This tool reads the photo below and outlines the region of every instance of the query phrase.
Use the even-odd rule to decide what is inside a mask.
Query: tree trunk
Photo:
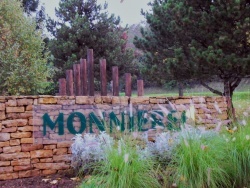
[[[182,82],[178,82],[179,98],[180,97],[184,96],[183,95],[183,83]]]
[[[200,81],[201,84],[212,92],[219,95],[224,96],[227,98],[228,114],[230,118],[231,116],[234,120],[236,119],[235,112],[235,108],[234,110],[232,99],[233,93],[235,89],[240,83],[242,78],[240,77],[235,77],[231,75],[231,76],[224,79],[224,91],[223,93],[215,89],[214,89],[204,82],[202,81]]]
[[[228,97],[232,97],[233,92],[231,90],[231,83],[227,80],[225,80],[224,83],[224,96]]]
[[[228,112],[229,117],[233,118],[235,121],[236,116],[235,115],[235,108],[234,108],[232,99],[233,93],[233,89],[230,81],[229,80],[225,80],[224,83],[224,96],[225,96],[227,100]]]

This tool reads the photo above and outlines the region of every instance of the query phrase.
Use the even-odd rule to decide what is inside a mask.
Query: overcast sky
[[[117,16],[120,16],[121,20],[121,24],[124,26],[127,24],[132,25],[130,24],[138,23],[141,21],[145,20],[143,16],[141,14],[141,9],[145,10],[149,10],[149,6],[146,4],[151,0],[124,0],[121,4],[121,0],[97,0],[98,3],[103,4],[105,1],[108,2],[108,12],[113,13]],[[47,14],[51,17],[55,18],[55,12],[54,10],[56,6],[57,8],[60,0],[40,0],[40,4],[44,4],[45,5],[46,13]]]

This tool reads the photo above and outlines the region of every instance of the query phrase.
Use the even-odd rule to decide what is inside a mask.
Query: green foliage
[[[153,168],[153,162],[149,160],[146,161],[141,159],[135,147],[133,147],[128,143],[121,140],[118,144],[118,148],[113,147],[107,154],[107,159],[100,162],[100,163],[96,168],[96,174],[90,179],[82,183],[81,187],[93,187],[114,188],[118,187],[121,188],[136,188],[140,187],[145,188],[150,187],[155,188],[160,186],[157,180],[157,178],[152,170]]]
[[[166,132],[157,135],[154,142],[147,142],[146,143],[140,141],[140,136],[135,132],[130,135],[124,135],[120,137],[119,141],[115,140],[114,144],[99,155],[105,156],[101,160],[90,167],[95,171],[88,171],[89,174],[85,177],[81,187],[103,187],[107,188],[120,187],[120,188],[127,187],[183,187],[197,188],[198,187],[210,188],[239,187],[249,187],[250,183],[250,175],[249,171],[250,165],[250,144],[250,125],[248,120],[244,126],[233,124],[239,128],[230,129],[223,127],[223,132],[211,131],[200,131],[199,129],[186,126],[180,131]],[[78,148],[87,148],[79,143]],[[86,170],[81,174],[86,176]],[[107,139],[101,139],[107,143]],[[83,156],[83,152],[77,155]]]
[[[228,141],[227,148],[228,156],[228,162],[227,171],[230,176],[232,184],[236,187],[249,187],[250,185],[250,170],[249,172],[250,166],[250,126],[249,121],[245,128],[241,126],[243,125],[238,125],[238,130],[234,133],[224,138]]]
[[[115,17],[112,13],[110,17],[106,11],[107,5],[106,3],[103,7],[97,4],[97,0],[62,0],[59,5],[59,7],[56,11],[57,21],[50,19],[47,20],[47,29],[55,38],[49,42],[49,47],[55,59],[54,60],[55,66],[60,69],[61,72],[57,74],[57,78],[61,75],[65,75],[65,69],[71,69],[73,64],[77,62],[82,58],[86,58],[87,49],[94,49],[95,64],[99,65],[99,59],[104,58],[107,60],[107,75],[112,75],[111,74],[111,67],[115,65],[119,65],[119,69],[121,76],[125,71],[134,72],[134,65],[131,63],[133,59],[133,51],[125,49],[126,42],[127,38],[123,36],[126,31],[127,30],[119,26],[120,19]],[[99,70],[97,65],[95,68]],[[99,71],[95,71],[96,75]]]
[[[177,146],[175,151],[173,152],[174,154],[172,162],[173,166],[171,167],[175,168],[175,172],[174,179],[176,184],[177,182],[178,187],[188,187],[192,188],[201,187],[209,187],[213,188],[222,187],[230,187],[230,183],[228,174],[224,168],[224,164],[228,162],[224,159],[227,158],[227,153],[224,148],[225,148],[225,140],[220,136],[216,134],[208,135],[201,135],[196,132],[191,132],[184,129],[185,133],[180,137],[180,144]]]
[[[36,29],[42,29],[40,30],[44,29],[44,24],[43,24],[45,21],[45,7],[43,6],[40,7],[40,10],[37,10],[39,4],[39,0],[20,0],[23,8],[23,11],[29,16],[33,16],[35,12],[36,14]]]
[[[226,131],[222,131],[221,133],[208,133],[202,134],[192,131],[185,130],[185,132],[181,134],[180,144],[175,148],[173,159],[170,166],[170,169],[174,169],[175,173],[173,182],[177,183],[179,187],[248,187],[250,184],[250,175],[249,171],[250,165],[250,148],[249,144],[250,140],[250,125],[248,120],[245,126],[238,124],[233,124],[235,127]]]
[[[53,66],[47,66],[47,58],[48,52],[44,48],[44,44],[40,33],[35,31],[35,24],[32,19],[28,17],[23,14],[23,10],[19,1],[15,0],[1,0],[0,3],[0,50],[0,92],[3,94],[10,94],[14,95],[23,94],[36,94],[45,92],[46,87],[47,87],[51,84],[47,82],[48,75],[53,73]]]
[[[29,14],[32,12],[35,12],[38,6],[39,2],[39,0],[22,0],[21,3],[22,1],[22,5],[25,12]]]
[[[173,19],[171,15],[167,14],[166,7],[164,5],[164,1],[155,1],[148,5],[152,6],[153,13],[143,12],[148,24],[149,28],[142,28],[141,32],[142,38],[135,37],[134,43],[137,48],[141,49],[144,53],[144,57],[142,60],[146,66],[145,73],[150,76],[146,78],[161,85],[162,85],[175,79],[172,74],[176,73],[174,74],[180,79],[184,80],[190,78],[191,72],[190,74],[191,69],[189,69],[187,65],[183,65],[181,71],[178,70],[178,75],[176,70],[169,70],[168,66],[167,61],[174,61],[175,54],[174,50],[177,45],[174,34],[169,24],[172,19]],[[158,68],[161,67],[161,69]]]
[[[222,1],[200,1],[196,0],[192,1],[178,0],[154,0],[150,5],[152,8],[152,12],[145,12],[144,14],[149,25],[149,31],[142,30],[142,38],[135,37],[135,46],[144,51],[145,55],[145,62],[147,66],[147,72],[153,80],[160,82],[163,80],[173,80],[182,81],[188,79],[194,79],[198,80],[211,91],[219,95],[232,96],[233,92],[243,78],[250,75],[250,23],[250,4],[248,0],[230,1],[226,3]],[[224,87],[222,91],[215,90],[204,83],[205,81],[219,79],[224,82]]]

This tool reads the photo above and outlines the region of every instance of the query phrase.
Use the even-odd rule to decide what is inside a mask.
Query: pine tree
[[[146,54],[146,62],[153,68],[161,67],[160,73],[155,74],[158,76],[161,75],[163,79],[167,77],[178,80],[189,79],[194,79],[198,81],[204,86],[214,93],[232,98],[233,92],[243,78],[250,76],[250,4],[249,0],[230,0],[226,1],[212,0],[207,0],[203,1],[197,0],[188,1],[184,0],[156,0],[151,4],[153,12],[146,12],[145,16],[150,27],[150,32],[142,32],[143,37],[141,39],[135,38],[135,43],[137,47],[143,50]],[[224,83],[224,87],[221,92],[209,86],[206,82],[212,80],[219,80]]]
[[[32,12],[36,12],[37,9],[39,4],[39,0],[22,0],[22,5],[25,12],[29,14]]]
[[[47,22],[47,30],[55,37],[49,42],[49,47],[54,57],[55,66],[62,71],[56,76],[58,77],[65,74],[65,70],[71,68],[73,63],[77,63],[82,58],[86,58],[87,49],[94,49],[95,64],[99,65],[99,59],[104,58],[107,60],[107,71],[111,76],[111,67],[118,64],[121,75],[125,71],[133,71],[133,66],[131,63],[133,59],[133,52],[130,50],[124,49],[124,45],[127,41],[122,38],[126,29],[119,27],[120,19],[115,17],[113,14],[109,16],[106,10],[107,8],[107,3],[103,7],[97,4],[97,0],[61,0],[59,7],[56,11],[57,21],[50,19]]]

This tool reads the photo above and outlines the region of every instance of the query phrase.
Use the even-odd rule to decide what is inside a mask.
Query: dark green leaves
[[[58,20],[56,21],[49,19],[47,23],[47,28],[55,38],[50,41],[49,47],[55,59],[55,65],[62,71],[56,76],[65,75],[65,69],[72,69],[72,64],[76,63],[81,58],[86,58],[87,49],[94,49],[95,64],[99,64],[99,59],[104,58],[107,60],[107,67],[108,75],[111,75],[111,67],[115,65],[119,65],[121,75],[125,70],[128,71],[134,67],[131,63],[133,58],[133,53],[129,50],[123,50],[123,46],[126,44],[126,40],[122,39],[122,35],[127,30],[119,26],[120,21],[119,17],[117,18],[113,15],[109,15],[106,11],[107,6],[105,3],[104,8],[94,0],[78,0],[68,1],[64,0],[60,2],[59,7],[56,11],[56,13]],[[94,71],[97,73],[100,71]]]
[[[250,5],[248,0],[230,1],[226,3],[222,1],[214,1],[208,0],[204,1],[196,0],[189,1],[183,0],[170,0],[166,1],[154,0],[150,5],[153,11],[144,13],[150,28],[147,32],[142,32],[142,39],[135,38],[135,45],[145,53],[145,64],[148,68],[149,73],[154,64],[162,68],[153,71],[153,74],[157,74],[160,79],[167,81],[173,80],[182,81],[189,79],[206,81],[208,80],[219,79],[229,86],[230,92],[225,90],[223,95],[232,94],[235,88],[235,81],[244,77],[250,75],[250,21]],[[149,74],[152,78],[153,81],[155,76]]]

